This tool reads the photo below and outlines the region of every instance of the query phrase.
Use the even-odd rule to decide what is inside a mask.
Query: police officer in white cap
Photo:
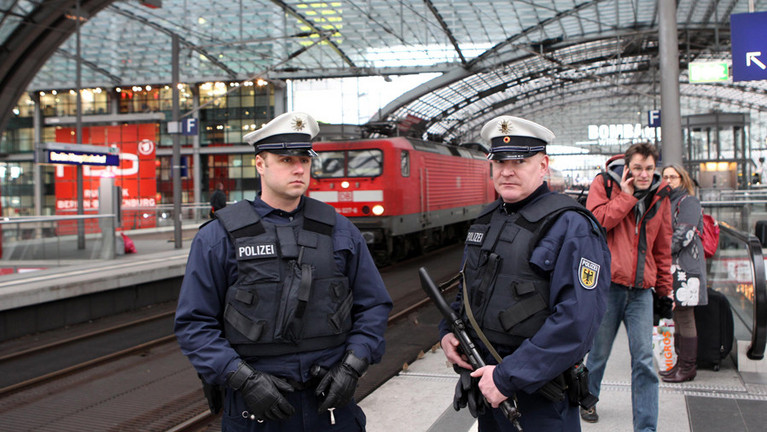
[[[320,131],[317,122],[306,113],[292,112],[278,116],[258,130],[243,137],[256,149],[255,165],[261,177],[262,191],[252,202],[244,200],[217,211],[214,220],[203,226],[193,241],[177,307],[175,330],[181,347],[203,379],[212,411],[223,409],[222,429],[249,431],[364,431],[365,415],[353,399],[358,379],[371,363],[379,362],[384,350],[384,333],[392,303],[359,229],[328,205],[305,196],[313,152],[311,140]]]
[[[567,196],[550,191],[544,179],[550,163],[545,147],[554,140],[554,134],[545,127],[521,118],[504,115],[493,119],[484,125],[480,135],[490,144],[489,158],[493,166],[493,181],[500,198],[484,210],[470,228],[465,244],[462,288],[453,306],[470,325],[473,338],[479,342],[481,333],[490,344],[479,344],[487,366],[474,371],[458,350],[459,342],[443,322],[440,326],[442,347],[449,362],[455,364],[462,376],[456,388],[454,409],[469,406],[472,415],[479,418],[479,431],[513,431],[514,427],[498,408],[501,402],[510,398],[517,403],[522,429],[529,431],[580,431],[579,405],[593,405],[596,401],[584,390],[582,359],[588,351],[605,310],[604,295],[610,281],[610,256],[601,227],[587,210]]]

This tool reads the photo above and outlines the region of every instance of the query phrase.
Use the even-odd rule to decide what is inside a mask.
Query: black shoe
[[[599,417],[596,411],[596,407],[592,407],[592,408],[587,410],[582,408],[580,408],[580,415],[583,420],[590,423],[594,423],[598,422]]]

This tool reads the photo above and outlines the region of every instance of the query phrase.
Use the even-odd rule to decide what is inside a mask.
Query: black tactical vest
[[[537,332],[551,313],[549,308],[550,292],[549,275],[533,268],[530,264],[531,255],[537,243],[564,210],[575,210],[591,218],[594,229],[602,229],[590,213],[569,196],[553,193],[548,193],[534,200],[517,213],[507,214],[500,208],[502,201],[498,200],[484,210],[470,228],[466,241],[464,271],[471,308],[478,323],[490,342],[512,351]]]
[[[304,197],[304,208],[288,225],[276,225],[260,219],[251,202],[242,201],[217,211],[216,216],[228,233],[233,244],[238,265],[238,279],[227,289],[224,316],[225,335],[240,356],[277,355],[323,349],[343,344],[351,327],[352,294],[347,277],[339,271],[335,260],[332,234],[337,214],[332,207],[316,200]]]

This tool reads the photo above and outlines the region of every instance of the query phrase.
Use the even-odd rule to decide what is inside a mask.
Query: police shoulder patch
[[[598,278],[600,269],[600,265],[594,262],[582,257],[580,263],[579,267],[578,272],[579,281],[582,287],[589,290],[594,289],[597,285]]]

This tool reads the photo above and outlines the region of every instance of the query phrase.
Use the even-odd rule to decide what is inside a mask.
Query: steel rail
[[[142,344],[103,356],[75,365],[5,387],[0,389],[0,398],[24,390],[65,377],[78,372],[139,352],[161,345],[176,341],[175,335],[168,335]]]
[[[138,325],[162,319],[175,314],[175,311],[167,311],[161,313],[133,321],[115,325],[102,329],[78,335],[22,350],[9,353],[4,355],[0,355],[0,362],[14,360],[29,355],[35,354],[77,342],[81,342],[94,337],[101,336]]]

